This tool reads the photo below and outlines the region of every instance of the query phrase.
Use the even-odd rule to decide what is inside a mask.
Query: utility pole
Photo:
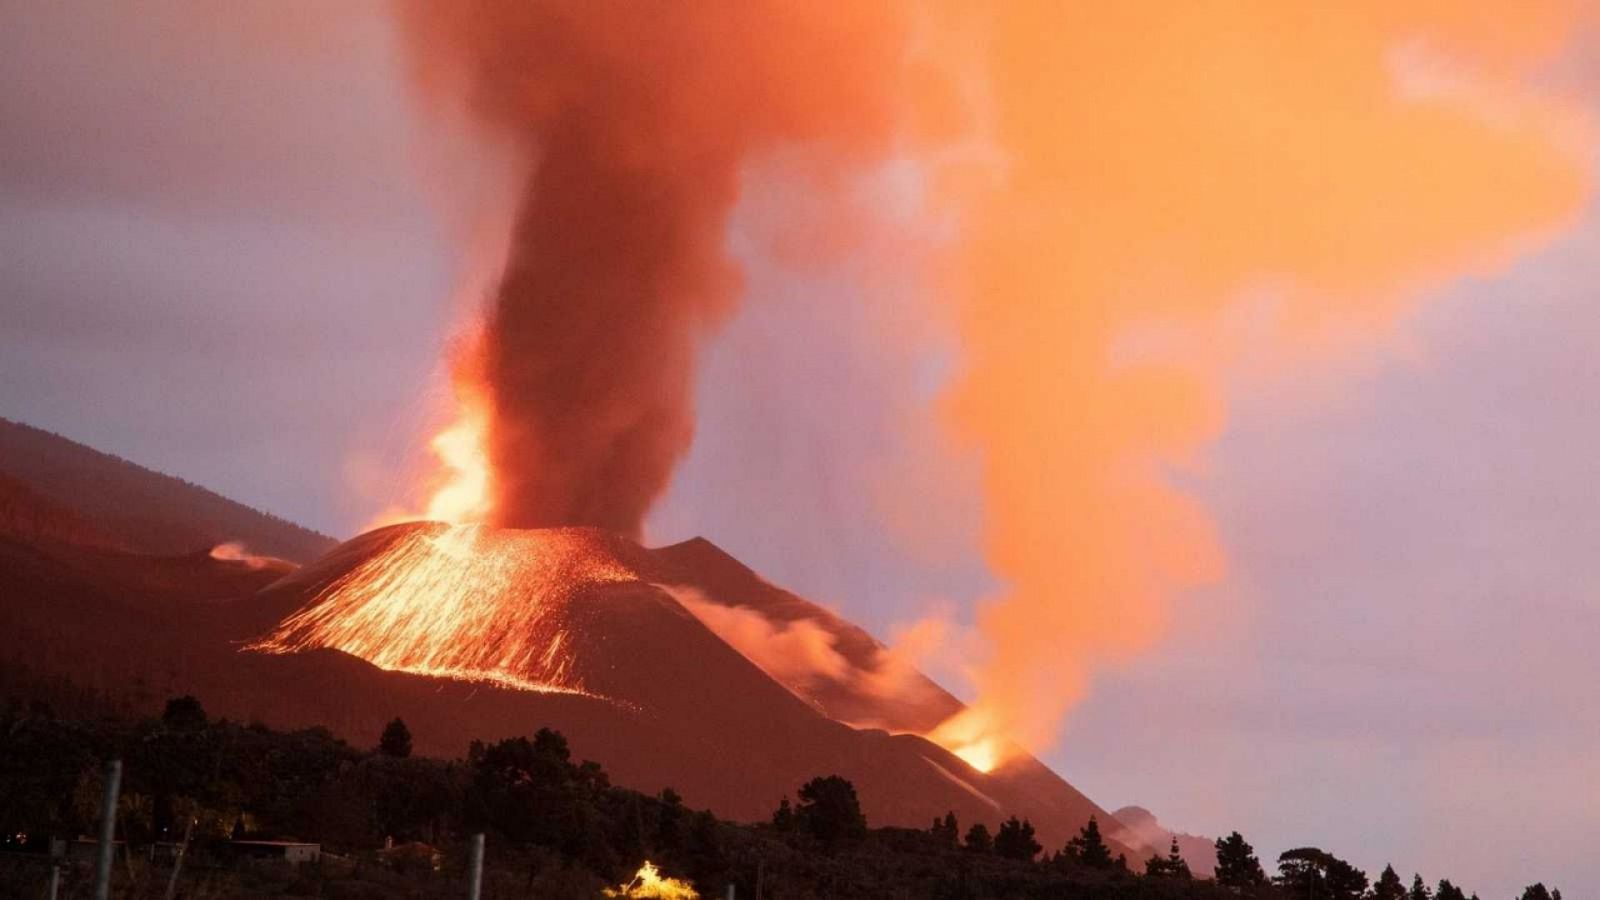
[[[471,838],[469,872],[469,887],[468,900],[480,900],[481,891],[485,836],[483,833],[475,833]]]
[[[94,900],[109,900],[116,815],[122,769],[122,760],[114,759],[107,762],[104,772],[104,792],[102,806],[94,894]]]

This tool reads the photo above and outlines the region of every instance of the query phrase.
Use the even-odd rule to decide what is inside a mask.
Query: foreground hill
[[[333,539],[241,504],[206,489],[154,471],[37,428],[0,418],[0,531],[7,524],[7,499],[16,511],[47,503],[52,521],[71,519],[83,543],[107,544],[138,552],[162,554],[188,553],[228,542],[241,542],[253,553],[304,562],[321,555],[334,545]],[[21,506],[21,493],[31,494],[32,505]]]

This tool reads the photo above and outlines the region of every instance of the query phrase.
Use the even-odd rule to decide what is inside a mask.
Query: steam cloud
[[[478,355],[468,367],[481,376],[490,407],[487,454],[493,473],[493,518],[506,527],[595,525],[634,535],[693,437],[691,390],[697,344],[735,305],[741,276],[723,252],[726,227],[745,163],[780,147],[801,146],[817,190],[861,155],[880,151],[892,133],[902,55],[885,50],[902,46],[905,20],[893,4],[689,3],[469,1],[453,3],[411,3],[401,7],[404,33],[421,83],[432,98],[448,102],[463,100],[469,117],[496,141],[508,142],[531,161],[504,270],[486,315]]]

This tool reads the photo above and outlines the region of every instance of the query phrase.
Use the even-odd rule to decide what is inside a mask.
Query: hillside
[[[74,531],[92,541],[142,553],[181,555],[227,542],[242,542],[251,552],[301,562],[320,556],[335,544],[331,538],[228,499],[216,493],[34,427],[0,418],[0,485],[0,503],[20,508],[23,491],[47,505],[49,511],[17,511],[6,519],[43,518],[56,530],[70,520]]]
[[[1037,760],[1023,756],[985,773],[918,735],[962,705],[915,670],[890,671],[887,652],[870,635],[836,615],[772,584],[703,538],[656,550],[597,529],[475,530],[482,545],[453,546],[444,525],[415,523],[374,531],[339,545],[206,491],[28,427],[5,422],[0,428],[0,590],[0,668],[10,680],[35,685],[70,680],[115,707],[146,711],[166,697],[191,692],[221,715],[283,727],[321,726],[364,744],[397,714],[411,724],[418,751],[447,758],[462,754],[467,735],[497,741],[547,726],[563,731],[626,786],[652,792],[674,787],[689,803],[737,820],[763,819],[794,787],[819,774],[841,774],[855,783],[874,822],[921,827],[946,812],[993,827],[1010,815],[1031,819],[1046,846],[1058,847],[1093,815],[1109,825],[1110,815]],[[345,626],[343,640],[301,641],[284,654],[248,650],[298,613]],[[327,587],[365,574],[375,565],[389,581],[381,594],[327,607]],[[211,545],[238,539],[258,553],[313,559],[308,565],[212,557]],[[772,654],[798,638],[815,644],[827,660],[823,669],[794,668]],[[424,555],[431,568],[416,576],[383,568],[396,546]],[[364,622],[407,622],[425,623],[372,641]],[[1130,843],[1117,848],[1136,862],[1153,849]],[[410,591],[403,609],[389,606],[394,585]]]

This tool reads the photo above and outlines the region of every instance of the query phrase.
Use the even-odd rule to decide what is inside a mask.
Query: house
[[[279,860],[293,864],[317,861],[321,855],[321,843],[313,843],[290,841],[250,840],[234,840],[227,843],[230,850],[238,855],[253,858]]]

